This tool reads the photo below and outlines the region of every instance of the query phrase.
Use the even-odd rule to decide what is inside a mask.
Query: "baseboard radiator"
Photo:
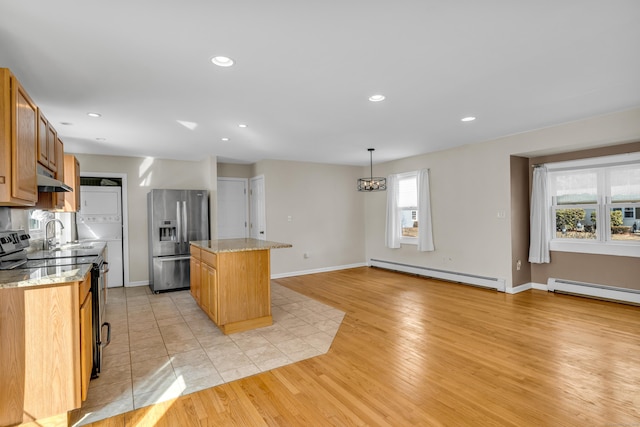
[[[555,278],[549,278],[547,282],[547,287],[548,291],[577,295],[592,297],[600,299],[610,300],[640,305],[640,290],[616,287],[605,285],[595,284],[568,280]]]
[[[369,266],[407,273],[459,283],[472,285],[486,288],[495,289],[505,293],[505,283],[504,279],[475,275],[425,267],[374,259],[370,259]]]

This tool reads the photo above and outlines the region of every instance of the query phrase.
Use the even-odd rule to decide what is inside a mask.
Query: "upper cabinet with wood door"
[[[79,162],[75,156],[67,154],[64,157],[64,178],[63,180],[65,184],[73,188],[72,192],[59,193],[64,199],[63,212],[77,212],[81,205],[80,194],[80,167]]]
[[[55,175],[57,171],[58,165],[61,161],[56,150],[57,136],[57,132],[46,118],[40,109],[38,109],[38,143],[37,147],[38,151],[38,163],[49,170]]]
[[[38,108],[15,77],[5,68],[0,68],[0,154],[0,206],[34,206],[38,198],[36,170],[38,137]]]

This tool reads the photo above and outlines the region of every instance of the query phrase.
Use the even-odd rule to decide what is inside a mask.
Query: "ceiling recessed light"
[[[216,65],[222,67],[229,67],[233,65],[234,65],[234,61],[230,58],[223,56],[216,56],[212,58],[211,57],[211,62]]]
[[[229,141],[229,138],[227,137],[222,137],[221,140],[227,142],[225,141]]]
[[[461,119],[461,121],[466,122],[468,122],[476,120],[476,117],[470,116],[469,117],[465,117]]]
[[[87,115],[91,117],[97,118],[101,117],[101,114],[100,113],[92,112],[88,112]]]
[[[238,127],[242,128],[246,128],[249,126],[245,124],[238,124]]]
[[[377,94],[370,96],[369,99],[371,102],[379,102],[385,100],[385,96],[380,94]]]
[[[73,123],[69,122],[60,122],[61,125],[68,126],[73,125]]]

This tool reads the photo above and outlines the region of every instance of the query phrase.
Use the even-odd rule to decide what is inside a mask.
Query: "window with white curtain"
[[[418,171],[389,175],[387,179],[387,207],[385,231],[385,246],[394,249],[400,248],[402,243],[416,245],[416,249],[421,252],[435,251],[431,213],[429,169],[423,169]]]
[[[635,154],[548,164],[548,185],[551,208],[549,226],[550,250],[632,256],[640,256],[640,196],[640,153]]]
[[[418,232],[418,228],[419,224],[417,220],[418,216],[418,182],[417,184],[418,171],[398,174],[398,203],[397,208],[400,227],[397,231],[401,243],[410,244],[417,244]]]

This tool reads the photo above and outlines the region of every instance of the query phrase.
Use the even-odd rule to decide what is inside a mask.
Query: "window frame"
[[[610,175],[612,170],[621,166],[640,166],[640,152],[626,154],[546,164],[548,172],[547,180],[548,188],[553,189],[552,182],[553,176],[559,172],[579,171],[589,169],[597,171],[597,194],[596,203],[557,204],[555,194],[549,194],[550,212],[549,210],[550,219],[549,224],[550,250],[554,251],[584,253],[606,255],[640,257],[640,241],[632,241],[613,240],[611,232],[611,221],[610,212],[614,209],[621,209],[624,218],[626,209],[631,209],[635,212],[640,206],[640,202],[612,202],[611,197]],[[596,223],[604,221],[603,226],[596,227],[596,239],[565,239],[556,237],[556,210],[569,208],[595,209],[596,215]]]
[[[416,206],[402,206],[396,205],[394,208],[396,209],[398,217],[400,220],[398,229],[394,231],[397,233],[398,240],[400,244],[418,245],[418,237],[413,237],[403,236],[402,231],[402,224],[401,220],[403,211],[407,210],[411,212],[414,211],[416,212],[416,217],[417,219],[418,205],[417,207],[418,193],[418,171],[412,171],[408,172],[400,173],[396,175],[398,182],[398,192],[400,192],[400,182],[409,178],[413,177],[416,182]]]

